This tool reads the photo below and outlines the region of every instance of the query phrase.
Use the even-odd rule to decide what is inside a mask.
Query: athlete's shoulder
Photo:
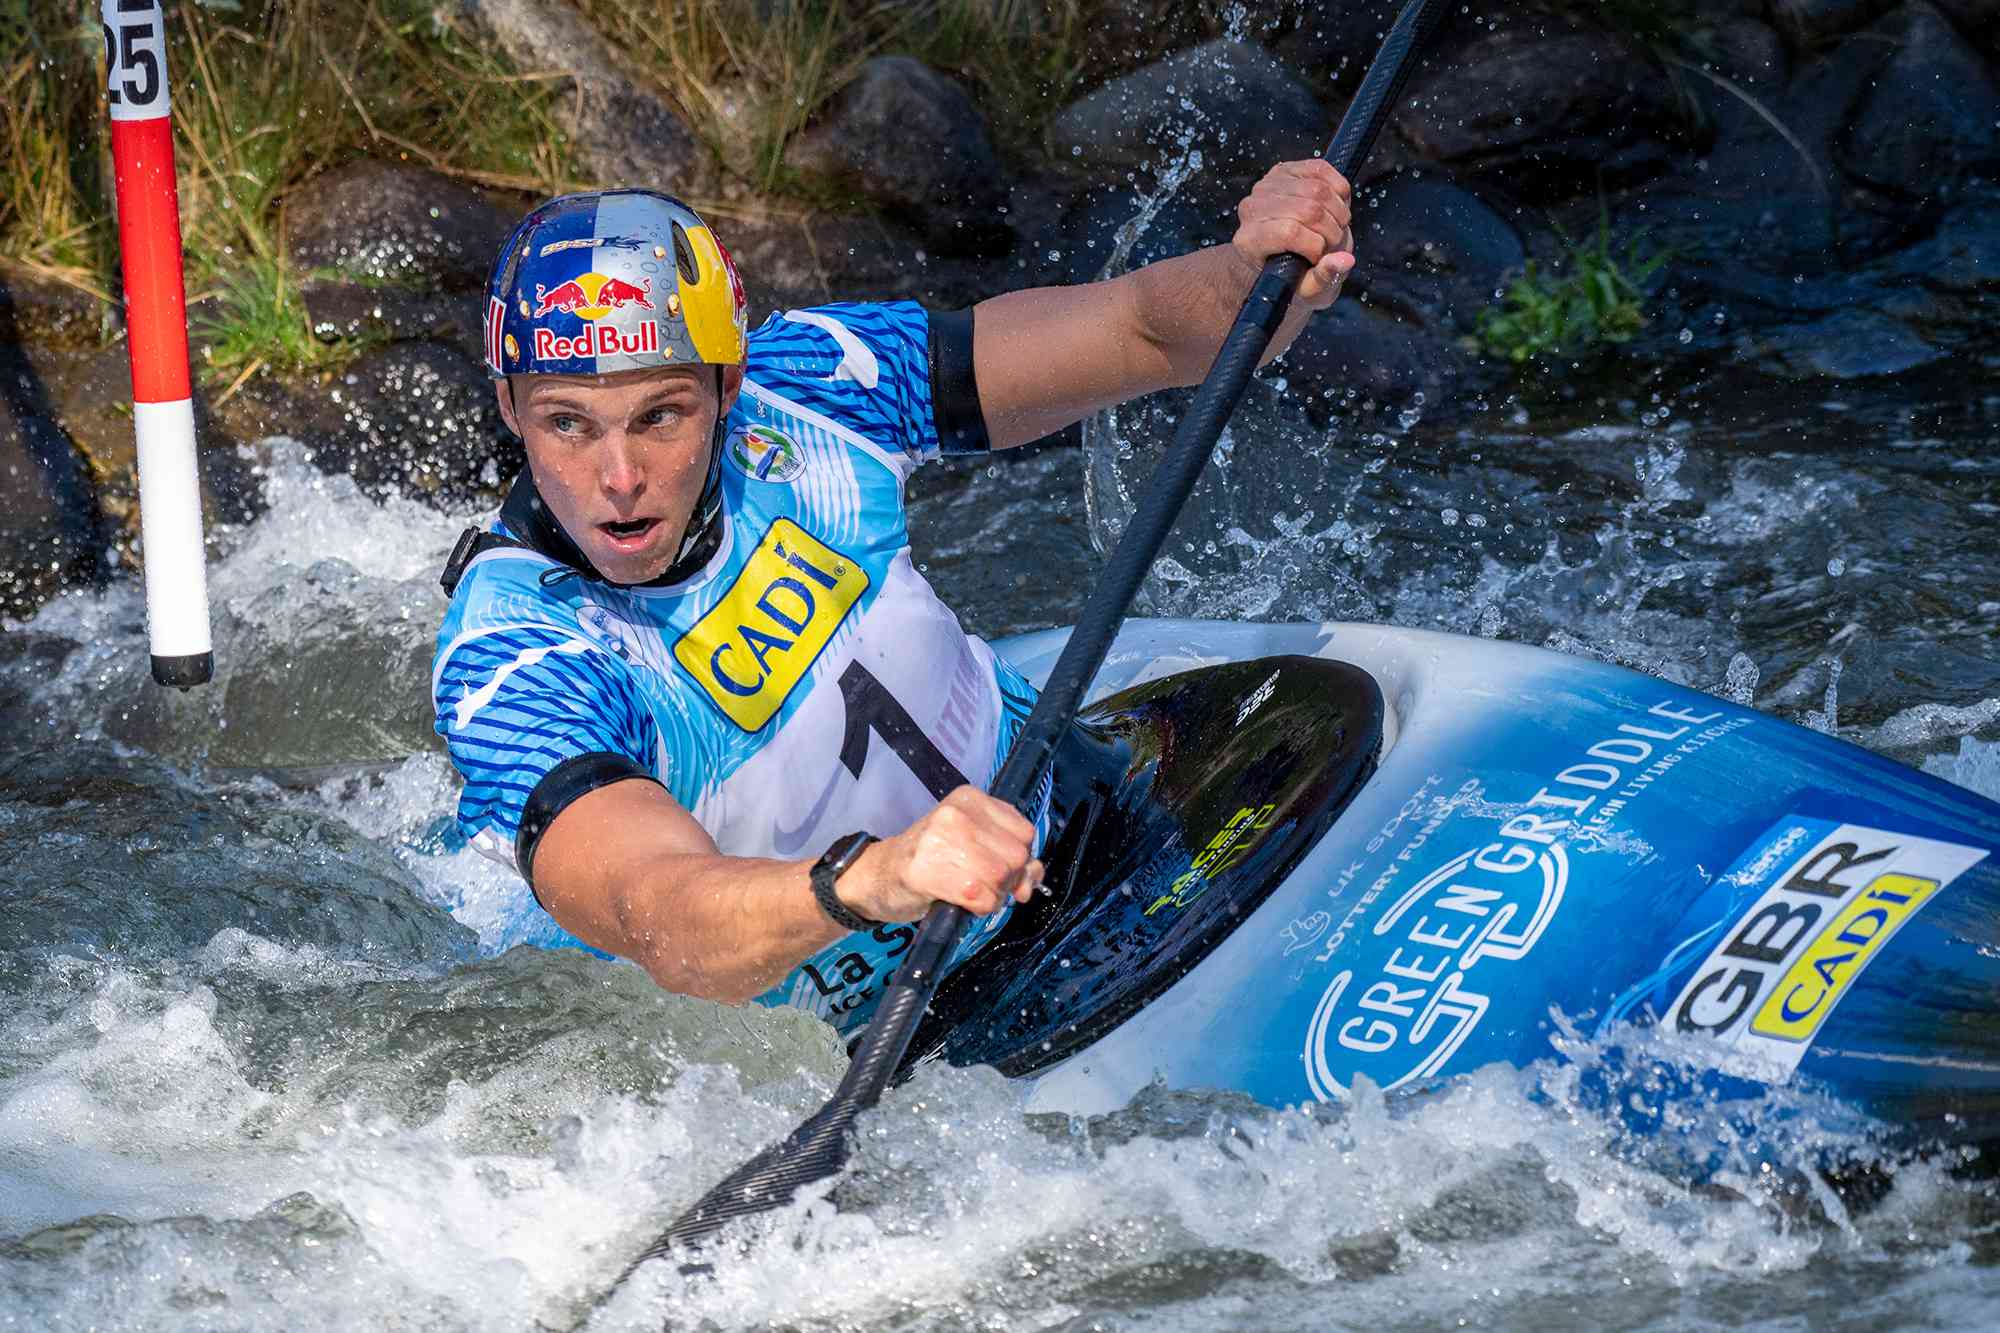
[[[579,619],[579,608],[571,587],[575,579],[557,563],[525,547],[510,545],[483,550],[461,570],[436,636],[432,660],[434,685],[454,660],[480,659],[495,649],[514,650],[588,637]],[[468,655],[463,650],[476,642],[481,647]]]
[[[837,303],[787,311],[773,316],[751,334],[745,374],[754,394],[772,396],[795,408],[852,429],[876,445],[898,451],[912,461],[932,456],[937,448],[931,396],[930,314],[920,305],[908,301],[888,303]]]
[[[885,378],[928,377],[929,312],[913,301],[878,303],[842,302],[776,312],[748,336],[747,373],[754,379],[761,374],[775,379],[804,378],[818,383],[850,384],[869,392],[880,388]]]

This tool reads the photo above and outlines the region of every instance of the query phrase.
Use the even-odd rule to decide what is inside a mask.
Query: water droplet
[[[1678,333],[1678,341],[1683,345],[1691,343],[1694,339],[1694,335],[1691,329],[1685,327]]]
[[[1827,573],[1833,577],[1839,577],[1844,574],[1846,567],[1844,560],[1838,557],[1829,560],[1826,567]]]

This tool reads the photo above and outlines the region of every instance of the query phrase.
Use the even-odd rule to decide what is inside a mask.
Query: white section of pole
[[[212,652],[194,421],[191,399],[134,405],[139,471],[144,570],[151,651],[155,660],[203,657]]]

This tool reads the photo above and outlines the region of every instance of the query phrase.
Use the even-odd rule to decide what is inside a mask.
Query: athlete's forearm
[[[1166,387],[1196,384],[1205,376],[1261,269],[1249,263],[1233,245],[1224,244],[1150,263],[1121,279],[1132,284],[1132,310],[1143,336],[1158,352]],[[1265,362],[1283,353],[1303,327],[1310,311],[1294,302],[1263,358]]]
[[[1112,280],[1074,286],[1023,290],[992,298],[977,307],[973,346],[981,406],[993,447],[1006,448],[1045,436],[1102,409],[1167,388],[1197,383],[1206,374],[1258,272],[1231,246],[1225,245],[1160,261]],[[1282,353],[1302,326],[1310,311],[1294,304],[1265,358]]]
[[[811,893],[808,863],[708,855],[665,854],[638,860],[615,875],[608,895],[620,940],[606,948],[641,964],[662,988],[729,1003],[744,1003],[779,983],[797,965],[847,933],[823,913]]]

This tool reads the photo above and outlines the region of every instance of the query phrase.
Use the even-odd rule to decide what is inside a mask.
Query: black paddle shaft
[[[1310,265],[1289,253],[1267,261],[1079,618],[990,791],[1028,814],[1058,740],[1070,725],[1142,581],[1163,545]],[[848,1156],[848,1129],[859,1112],[875,1105],[893,1079],[968,916],[962,909],[940,902],[929,910],[862,1041],[848,1072],[830,1102],[783,1141],[763,1151],[715,1186],[627,1267],[619,1283],[641,1264],[702,1240],[732,1220],[784,1206],[798,1188],[838,1173]],[[1323,157],[1346,176],[1365,158],[1414,66],[1416,56],[1441,19],[1448,0],[1410,0],[1390,30]]]

